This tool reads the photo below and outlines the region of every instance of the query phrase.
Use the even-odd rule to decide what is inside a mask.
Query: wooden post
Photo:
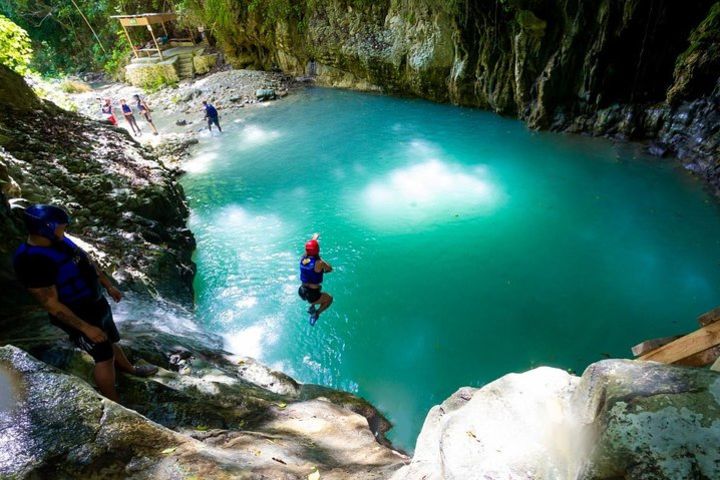
[[[151,25],[149,24],[148,23],[147,27],[151,34],[154,43],[159,54],[160,60],[164,60],[164,58],[161,50],[155,36]]]
[[[139,58],[139,55],[133,43],[125,26],[121,20],[121,25],[129,43],[134,53],[136,58]]]

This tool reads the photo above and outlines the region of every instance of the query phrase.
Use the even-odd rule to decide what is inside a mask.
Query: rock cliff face
[[[378,90],[487,109],[519,117],[533,127],[657,141],[651,150],[658,155],[677,155],[718,186],[715,162],[719,151],[720,58],[719,43],[720,2],[709,0],[685,3],[656,0],[559,0],[477,0],[433,1],[385,0],[377,2],[333,0],[326,2],[300,2],[300,10],[280,21],[269,17],[269,11],[244,10],[236,4],[222,14],[229,18],[220,22],[210,8],[204,9],[204,22],[212,26],[234,65],[281,69],[297,74],[316,74],[319,83],[335,86]]]
[[[188,212],[181,187],[174,180],[174,173],[165,167],[123,131],[58,108],[53,103],[40,101],[21,78],[0,64],[0,221],[11,233],[0,238],[0,287],[4,293],[0,300],[11,300],[14,305],[24,296],[7,294],[17,288],[10,266],[11,254],[24,236],[20,215],[11,213],[9,200],[16,206],[25,206],[28,202],[59,203],[68,209],[74,221],[69,232],[92,246],[99,262],[128,287],[144,292],[159,293],[188,305],[192,302],[192,280],[195,270],[190,258],[196,243],[185,224]]]
[[[463,388],[429,413],[417,442],[415,455],[411,464],[397,471],[391,480],[484,479],[529,478],[537,480],[614,479],[658,480],[663,479],[720,479],[720,375],[711,371],[624,360],[608,360],[591,365],[580,379],[560,370],[543,367],[521,374],[508,375],[480,389]]]

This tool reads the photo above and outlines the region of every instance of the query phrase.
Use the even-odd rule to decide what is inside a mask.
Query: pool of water
[[[716,203],[697,181],[673,163],[645,156],[639,146],[614,144],[607,140],[529,131],[522,123],[485,112],[425,102],[335,90],[310,89],[264,108],[247,109],[237,118],[223,118],[225,134],[203,138],[183,180],[192,207],[191,226],[197,237],[197,318],[207,329],[225,335],[229,350],[253,356],[300,379],[352,391],[372,401],[395,425],[391,439],[411,450],[427,411],[463,385],[481,386],[506,373],[546,364],[580,372],[590,363],[606,357],[627,357],[634,342],[694,329],[694,317],[716,305],[720,273],[720,220]],[[326,279],[325,289],[335,296],[335,303],[313,328],[307,323],[306,307],[298,297],[298,261],[304,243],[313,232],[321,232],[322,256],[336,268]]]

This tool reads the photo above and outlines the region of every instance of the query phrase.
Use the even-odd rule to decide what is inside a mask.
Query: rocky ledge
[[[627,360],[607,360],[590,365],[580,378],[558,369],[543,367],[521,374],[510,374],[480,389],[462,388],[442,404],[433,408],[427,417],[418,440],[412,463],[396,472],[391,480],[446,480],[528,479],[539,480],[612,479],[663,480],[678,479],[720,479],[720,374],[712,371]]]
[[[405,456],[380,444],[369,430],[366,418],[323,397],[303,399],[303,389],[288,378],[274,377],[273,383],[286,394],[273,393],[244,380],[237,366],[234,372],[217,370],[202,382],[183,381],[178,374],[163,369],[155,380],[123,378],[123,391],[142,404],[147,417],[100,396],[84,381],[37,360],[15,346],[0,347],[0,440],[0,478],[194,479],[271,479],[304,480],[317,471],[325,479],[386,479],[403,463]],[[174,431],[151,420],[153,415],[167,417],[173,410]],[[256,380],[263,367],[254,365]]]

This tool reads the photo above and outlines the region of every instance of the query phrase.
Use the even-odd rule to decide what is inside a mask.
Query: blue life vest
[[[300,262],[300,277],[302,283],[318,284],[322,284],[324,272],[315,272],[315,265],[318,257],[304,255],[301,259]]]
[[[53,262],[57,269],[57,275],[55,279],[55,285],[60,303],[68,305],[80,302],[99,300],[102,296],[97,274],[86,253],[76,246],[72,241],[65,237],[62,242],[49,246],[37,246],[24,243],[19,247],[15,254],[15,258],[21,255],[41,255]]]
[[[213,105],[209,104],[208,103],[205,107],[207,116],[211,118],[216,118],[218,117],[218,113],[216,109]]]

